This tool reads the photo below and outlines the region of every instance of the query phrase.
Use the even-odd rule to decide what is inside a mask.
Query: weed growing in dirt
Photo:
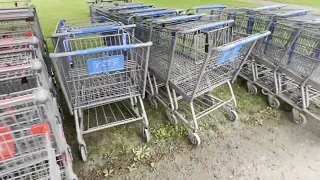
[[[146,145],[140,145],[132,149],[133,155],[134,153],[134,161],[141,161],[141,160],[150,158],[151,154],[151,148]]]

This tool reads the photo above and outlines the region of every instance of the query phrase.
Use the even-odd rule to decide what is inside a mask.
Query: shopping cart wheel
[[[175,126],[178,124],[177,119],[177,118],[174,113],[170,110],[172,109],[167,108],[166,110],[166,114],[168,119],[170,123],[171,124]]]
[[[85,162],[87,161],[87,156],[88,158],[87,151],[85,145],[80,145],[79,148],[82,160]]]
[[[190,130],[188,134],[188,137],[191,143],[196,146],[199,146],[201,142],[201,140],[198,134],[194,132],[191,130]]]
[[[227,116],[229,120],[233,122],[238,120],[238,115],[236,111],[234,110],[227,110]]]
[[[149,95],[147,95],[147,98],[150,105],[153,109],[157,109],[158,108],[158,104],[156,100],[153,96]]]
[[[253,85],[249,85],[247,88],[248,93],[251,95],[257,95],[258,91],[257,87]]]
[[[276,98],[272,98],[269,100],[269,104],[272,108],[276,109],[280,107],[280,103],[278,99]]]
[[[264,95],[268,95],[268,91],[264,89],[261,89],[261,93]]]
[[[300,113],[299,110],[298,110],[294,108],[292,109],[293,117],[293,121],[297,124],[305,124],[307,120],[304,114]]]
[[[146,128],[144,128],[143,131],[143,137],[145,141],[145,142],[149,142],[151,139],[151,135],[148,129]]]

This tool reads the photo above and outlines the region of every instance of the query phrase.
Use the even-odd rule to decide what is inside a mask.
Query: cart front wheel
[[[286,103],[284,103],[283,106],[284,110],[288,111],[292,111],[292,107],[293,108],[290,104]]]
[[[79,145],[81,146],[79,147],[82,160],[85,162],[87,161],[87,157],[88,157],[86,149],[87,148],[83,145]]]
[[[199,146],[201,142],[200,138],[198,134],[193,132],[190,132],[189,135],[189,139],[192,144],[196,146]]]
[[[249,85],[247,88],[249,94],[252,95],[257,95],[258,91],[257,87],[253,85]]]

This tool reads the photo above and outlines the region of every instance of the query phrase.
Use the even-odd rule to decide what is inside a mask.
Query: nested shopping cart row
[[[0,179],[77,179],[77,177],[73,172],[71,150],[65,139],[62,124],[62,118],[60,114],[59,107],[56,97],[51,93],[55,91],[47,66],[48,58],[44,52],[45,47],[41,30],[37,18],[34,7],[20,7],[20,1],[10,2],[17,7],[0,9],[0,20],[1,24],[0,33],[0,137]]]
[[[293,118],[296,123],[305,123],[306,119],[304,112],[319,120],[319,92],[317,87],[319,83],[317,79],[319,68],[319,36],[318,32],[319,26],[319,16],[307,14],[312,10],[276,10],[272,11],[246,11],[236,14],[238,23],[238,27],[234,27],[244,32],[252,32],[263,29],[271,31],[271,35],[259,42],[253,51],[252,58],[241,71],[240,75],[248,81],[248,91],[252,94],[257,94],[257,86],[262,87],[262,93],[268,96],[270,106],[277,108],[280,106],[279,98],[285,102],[285,108],[293,111]]]

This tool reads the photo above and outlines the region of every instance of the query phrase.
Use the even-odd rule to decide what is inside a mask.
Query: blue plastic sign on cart
[[[98,58],[92,58],[87,60],[88,74],[92,75],[93,74],[105,73],[107,72],[118,71],[124,69],[124,56],[122,55],[118,55],[114,56],[109,56]]]

